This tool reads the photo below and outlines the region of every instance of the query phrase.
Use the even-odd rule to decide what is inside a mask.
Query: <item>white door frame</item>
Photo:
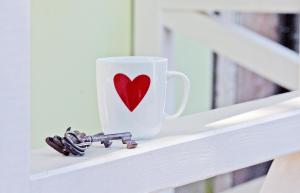
[[[30,0],[2,0],[0,3],[0,85],[0,128],[1,132],[0,149],[1,160],[0,163],[0,193],[29,193],[29,175],[30,129],[30,60],[29,62],[30,50],[29,42],[30,40],[30,35],[29,31],[30,27]]]

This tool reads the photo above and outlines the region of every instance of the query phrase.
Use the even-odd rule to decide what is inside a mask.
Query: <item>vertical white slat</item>
[[[135,0],[134,3],[134,55],[151,56],[162,56],[168,58],[169,62],[168,69],[173,71],[175,68],[174,53],[174,37],[173,32],[163,27],[162,9],[161,9],[159,0]],[[172,96],[174,96],[175,90],[175,86],[174,81],[169,81],[167,93],[168,101],[166,105],[166,111],[169,113],[173,113],[176,108],[176,98]]]
[[[134,55],[147,55],[151,56],[154,55],[158,56],[162,55],[161,38],[162,32],[162,28],[160,15],[159,0],[135,0],[134,3]]]
[[[162,28],[161,49],[161,55],[167,58],[168,58],[168,69],[171,70],[175,70],[175,62],[174,49],[175,47],[174,32],[166,28]]]
[[[174,54],[175,42],[174,32],[166,28],[163,28],[162,31],[162,39],[161,37],[162,42],[161,47],[162,51],[161,55],[167,58],[168,58],[168,70],[176,70],[175,58]],[[176,110],[176,97],[174,97],[176,93],[176,86],[174,80],[170,80],[172,81],[168,81],[167,91],[167,95],[166,112],[170,114],[173,114]]]
[[[1,157],[0,162],[0,193],[29,193],[29,155],[30,147],[29,143],[30,113],[30,100],[29,96],[30,88],[30,66],[29,57],[30,51],[29,43],[30,37],[29,33],[30,25],[29,20],[30,0],[1,0],[0,3],[0,129],[1,133],[0,148],[0,153]]]
[[[169,58],[169,69],[174,69],[173,54],[173,47],[174,41],[172,32],[164,28],[161,21],[162,17],[159,0],[135,0],[134,3],[134,55],[153,56],[163,56]],[[175,104],[175,100],[170,98],[170,99],[166,108],[168,112],[173,111]],[[175,190],[172,188],[167,189],[158,191],[155,193],[174,193]],[[170,97],[175,91],[173,85],[169,86],[167,95]]]

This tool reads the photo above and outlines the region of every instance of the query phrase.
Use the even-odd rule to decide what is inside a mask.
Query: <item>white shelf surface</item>
[[[31,156],[31,188],[33,193],[94,192],[96,188],[100,188],[102,192],[119,192],[132,193],[151,192],[165,188],[175,187],[255,164],[272,159],[279,156],[300,150],[300,97],[298,92],[292,92],[287,94],[279,95],[268,98],[183,117],[174,121],[165,123],[161,134],[156,139],[140,142],[138,148],[128,151],[123,145],[116,143],[109,149],[104,149],[102,146],[91,148],[84,157],[63,157],[49,148],[33,150]]]

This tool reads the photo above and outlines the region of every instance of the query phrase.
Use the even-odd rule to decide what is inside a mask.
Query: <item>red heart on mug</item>
[[[137,107],[142,100],[146,94],[149,88],[150,84],[150,80],[149,76],[143,74],[136,77],[131,81],[129,77],[124,74],[119,73],[114,76],[114,85],[117,92],[123,102],[131,112]]]

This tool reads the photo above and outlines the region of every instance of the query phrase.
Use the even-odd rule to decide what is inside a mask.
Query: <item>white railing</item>
[[[153,1],[142,0],[136,1],[135,14],[136,25],[135,32],[135,53],[138,55],[153,55],[162,54],[164,55],[170,51],[164,51],[173,44],[168,37],[172,36],[173,31],[178,32],[191,38],[202,45],[215,51],[220,54],[229,58],[246,68],[284,87],[294,90],[298,89],[300,59],[297,53],[270,40],[239,25],[223,21],[208,13],[215,5],[215,10],[254,11],[260,11],[295,12],[300,11],[300,3],[295,0],[284,1],[280,0],[259,1],[250,1],[234,0],[226,1],[214,0],[210,1],[198,0],[190,0],[186,1],[178,0],[173,1],[167,0],[160,1],[156,0]],[[168,42],[163,40],[168,38]],[[172,56],[171,53],[166,56]]]
[[[173,54],[173,33],[179,32],[202,45],[236,62],[245,68],[258,74],[286,88],[293,90],[299,89],[300,58],[297,53],[278,44],[237,24],[227,22],[210,13],[217,11],[259,12],[268,13],[300,13],[300,2],[296,0],[287,1],[279,0],[253,1],[231,0],[227,1],[223,0],[214,0],[210,1],[200,0],[156,0],[152,1],[142,0],[137,0],[135,6],[135,53],[139,55],[151,54],[153,55],[160,54],[164,56],[171,57],[171,69],[175,66],[172,58]]]
[[[300,149],[299,137],[300,133],[299,127],[300,111],[300,97],[296,97],[300,93],[291,93],[242,104],[184,117],[172,122],[168,122],[164,125],[163,132],[157,139],[140,143],[136,151],[113,148],[109,150],[99,149],[88,152],[86,158],[66,158],[51,152],[47,149],[39,150],[32,152],[32,171],[31,180],[33,192],[52,193],[56,192],[58,186],[60,192],[78,192],[93,191],[95,187],[101,187],[101,192],[127,192],[133,193],[150,192],[171,187],[175,187],[200,180],[276,158],[278,156],[294,152]],[[83,184],[78,186],[73,184]]]
[[[258,34],[236,24],[228,23],[230,22],[225,23],[216,17],[201,13],[191,12],[178,12],[172,11],[163,13],[163,22],[164,26],[173,31],[178,32],[187,36],[198,42],[202,45],[215,51],[221,55],[229,58],[246,68],[280,85],[289,89],[294,90],[298,88],[299,66],[299,55],[295,52],[276,43]]]
[[[165,131],[155,140],[141,142],[139,148],[132,150],[124,150],[117,147],[108,150],[100,149],[88,151],[85,157],[78,158],[74,157],[65,158],[48,149],[40,149],[29,153],[29,86],[29,0],[5,0],[0,2],[0,43],[1,52],[0,79],[1,96],[0,101],[2,114],[1,123],[2,138],[0,142],[1,158],[0,193],[62,193],[71,192],[75,193],[94,192],[99,188],[101,192],[120,193],[134,193],[151,192],[163,189],[171,188],[248,166],[300,150],[299,136],[300,100],[298,91],[252,102],[206,112],[184,117],[164,125]],[[172,30],[180,31],[209,47],[237,61],[242,65],[288,88],[295,89],[299,87],[299,56],[292,52],[261,37],[232,24],[225,24],[208,14],[208,11],[221,10],[273,12],[300,12],[300,5],[297,0],[266,0],[262,2],[258,0],[251,1],[235,0],[135,0],[135,54],[140,55],[160,55],[164,52],[170,54],[172,50]],[[248,45],[252,52],[258,58],[253,58],[247,55],[248,46],[237,44],[238,40]],[[212,38],[203,38],[203,33],[207,37],[211,35],[218,36],[225,45],[221,45]],[[268,64],[271,57],[276,59],[272,70],[268,70]],[[237,56],[234,51],[238,49],[242,51],[241,56]],[[201,25],[206,26],[205,30],[198,30]],[[265,52],[265,56],[256,51]],[[195,33],[190,31],[192,25]],[[252,62],[259,65],[251,66]],[[13,132],[15,139],[10,137]],[[31,172],[27,171],[30,164]]]

